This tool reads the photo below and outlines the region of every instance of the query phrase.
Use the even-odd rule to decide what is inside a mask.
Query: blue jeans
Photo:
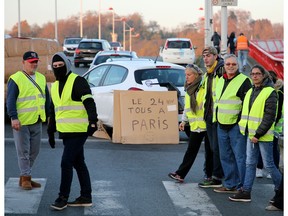
[[[92,193],[90,177],[89,172],[85,163],[84,153],[84,149],[83,147],[88,136],[84,135],[84,136],[71,137],[63,138],[64,149],[62,157],[61,166],[61,180],[59,196],[69,197],[73,176],[73,169],[74,167],[77,173],[81,191],[80,192],[82,197],[90,198],[92,197],[91,193]]]
[[[243,66],[246,66],[247,65],[248,51],[249,50],[238,50],[238,58],[239,70],[240,72],[244,72],[243,70]]]
[[[278,143],[278,138],[274,136],[273,143],[273,156],[274,162],[276,167],[279,168],[280,158],[280,151]],[[258,161],[257,168],[262,169],[263,169],[263,165],[261,153],[259,155]]]
[[[222,129],[218,126],[217,130],[218,134],[218,139],[220,154],[220,158],[225,178],[224,178],[223,186],[230,189],[235,188],[240,189],[243,185],[245,177],[246,165],[245,163],[246,159],[246,138],[240,132],[239,125],[237,124],[232,127],[232,128],[228,130]]]
[[[264,166],[268,171],[272,178],[275,189],[277,191],[280,187],[282,176],[281,172],[276,167],[274,163],[273,156],[273,142],[258,142],[257,144],[253,144],[248,137],[247,142],[247,152],[246,167],[245,182],[244,180],[243,190],[251,192],[256,172],[257,161],[258,163],[259,152],[261,152],[261,154]]]
[[[211,149],[213,153],[213,168],[212,177],[218,180],[221,180],[223,177],[223,172],[220,160],[219,149],[217,134],[217,123],[213,122],[215,123],[212,122],[212,115],[208,115],[210,116],[207,116],[206,124],[207,134],[210,144]]]

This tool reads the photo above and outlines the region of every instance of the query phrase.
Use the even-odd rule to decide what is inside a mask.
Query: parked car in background
[[[165,43],[164,47],[160,47],[159,57],[160,56],[161,56],[163,60],[163,62],[168,62],[182,65],[193,64],[195,61],[195,52],[194,47],[190,39],[188,38],[168,38]]]
[[[122,51],[110,50],[108,51],[101,51],[96,54],[91,64],[90,65],[90,69],[96,65],[100,64],[101,63],[105,62],[109,59],[113,59],[128,58],[138,58],[136,52],[132,51]]]
[[[103,39],[82,39],[79,44],[74,54],[74,65],[75,67],[79,67],[80,64],[84,64],[84,66],[86,66],[92,62],[96,54],[100,51],[106,50],[107,51],[112,49],[108,41]]]
[[[109,42],[113,50],[115,50],[119,51],[123,50],[123,48],[120,42]]]
[[[116,90],[155,91],[177,91],[178,101],[178,120],[181,121],[181,117],[184,109],[184,96],[185,68],[181,66],[174,64],[151,60],[151,59],[132,58],[130,59],[112,59],[111,61],[100,64],[87,71],[83,76],[88,82],[91,87],[92,94],[96,104],[98,116],[98,119],[102,121],[106,129],[110,129],[113,128],[113,91]]]
[[[65,55],[69,56],[73,56],[77,47],[78,47],[78,45],[82,39],[81,37],[67,37],[64,39],[63,46],[63,51]]]

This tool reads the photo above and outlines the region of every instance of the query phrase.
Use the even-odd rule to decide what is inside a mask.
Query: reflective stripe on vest
[[[204,111],[203,106],[205,91],[204,87],[200,87],[198,92],[197,93],[196,98],[197,104],[196,113],[192,112],[190,106],[190,97],[187,92],[185,95],[185,107],[186,115],[188,119],[191,131],[194,131],[199,128],[202,129],[206,129],[206,124],[204,120]]]
[[[281,117],[277,123],[274,128],[275,132],[279,133],[283,133],[283,129],[284,117],[283,119],[284,113],[283,114],[284,110],[284,102],[282,105],[281,113]]]
[[[248,126],[248,132],[249,138],[253,138],[255,134],[257,129],[261,123],[263,118],[264,114],[265,103],[267,99],[271,94],[274,90],[272,87],[264,87],[256,98],[249,112],[249,104],[252,91],[252,88],[248,91],[244,99],[242,112],[241,119],[239,122],[240,133],[241,132],[244,136],[246,127]],[[274,122],[266,134],[259,138],[259,141],[273,141],[273,137],[274,137],[273,133],[274,129]]]
[[[71,97],[72,93],[73,85],[75,80],[78,75],[71,73],[67,79],[60,98],[59,93],[59,80],[52,84],[51,89],[51,96],[55,107],[56,127],[59,132],[87,132],[88,122],[88,117],[87,112],[82,102],[78,101],[73,101]],[[88,97],[92,97],[91,93]]]
[[[212,105],[212,110],[214,109],[213,107],[216,100],[216,86],[220,78],[219,79],[218,75],[217,75],[213,77],[212,82],[212,98],[213,102],[211,103]],[[208,77],[206,72],[204,76],[204,81],[205,93],[203,105],[204,104],[206,103],[206,97],[208,85]]]
[[[238,116],[241,111],[242,107],[242,103],[241,99],[237,96],[237,93],[239,89],[247,78],[245,75],[240,73],[234,78],[230,81],[222,95],[222,93],[225,81],[226,80],[222,77],[220,78],[216,88],[216,100],[214,108],[213,120],[215,123],[216,119],[216,109],[217,111],[217,121],[221,124],[225,124],[230,125],[236,123],[238,119]]]
[[[46,120],[45,105],[46,95],[42,96],[37,87],[24,75],[22,71],[18,71],[10,77],[14,81],[18,87],[19,93],[18,97],[16,101],[16,107],[18,115],[18,118],[22,125],[30,125],[36,123],[40,117],[43,123]],[[46,82],[45,76],[38,72],[35,72],[35,81],[40,87],[43,93],[45,94]]]
[[[243,35],[242,35],[238,37],[237,40],[237,50],[247,50],[249,49],[248,45],[248,41],[247,37],[246,37]]]

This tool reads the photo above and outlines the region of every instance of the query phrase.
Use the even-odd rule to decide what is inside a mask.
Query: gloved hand
[[[90,122],[88,126],[87,131],[88,136],[92,136],[93,135],[96,130],[97,132],[97,123],[95,122]]]
[[[54,133],[48,133],[48,137],[49,137],[48,141],[52,149],[53,148],[54,150],[55,146],[55,138]]]

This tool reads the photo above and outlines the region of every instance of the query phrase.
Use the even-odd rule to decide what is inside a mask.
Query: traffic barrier
[[[275,71],[277,75],[280,79],[284,80],[284,45],[283,40],[253,40],[251,41],[250,42],[249,51],[249,55],[253,58],[267,70],[271,70]]]

